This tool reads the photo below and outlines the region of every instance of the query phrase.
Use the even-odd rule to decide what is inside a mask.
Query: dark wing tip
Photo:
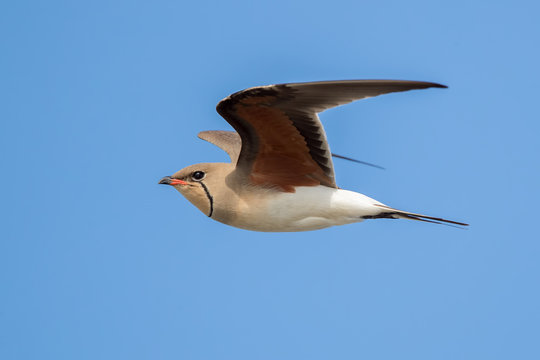
[[[430,83],[432,84],[432,87],[439,88],[448,88],[448,86],[443,84],[434,83]]]
[[[403,81],[404,84],[410,84],[420,89],[433,88],[448,88],[448,86],[443,84],[433,82],[417,81]]]

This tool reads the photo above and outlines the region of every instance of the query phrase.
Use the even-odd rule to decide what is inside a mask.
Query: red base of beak
[[[182,180],[176,179],[171,178],[170,176],[166,176],[160,180],[158,184],[173,185],[187,185],[188,183]]]
[[[183,181],[184,180],[175,179],[171,179],[170,184],[171,185],[187,185],[187,182]]]

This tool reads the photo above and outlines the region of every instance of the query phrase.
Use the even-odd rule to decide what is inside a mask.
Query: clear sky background
[[[0,11],[0,145],[2,153],[0,255],[0,359],[313,359],[540,359],[540,244],[538,211],[540,175],[539,75],[540,53],[539,3],[532,1],[222,1],[21,1],[3,2]],[[385,166],[386,172],[335,159],[338,185],[358,191],[398,208],[471,223],[470,230],[406,221],[377,220],[306,233],[258,233],[236,229],[210,220],[170,187],[156,185],[159,179],[195,162],[228,160],[221,150],[196,138],[198,131],[230,128],[214,109],[218,101],[231,93],[251,86],[288,82],[367,78],[421,80],[444,83],[450,87],[386,95],[322,113],[332,151]]]

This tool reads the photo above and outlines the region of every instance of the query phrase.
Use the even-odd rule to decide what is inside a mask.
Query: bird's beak
[[[158,183],[158,184],[175,185],[187,185],[187,182],[178,179],[174,179],[169,176],[165,176],[167,177],[163,177]]]

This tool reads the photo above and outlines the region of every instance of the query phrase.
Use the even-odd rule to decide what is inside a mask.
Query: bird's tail
[[[469,224],[464,223],[445,219],[441,218],[428,216],[426,215],[408,212],[392,208],[385,205],[379,204],[375,204],[375,206],[382,208],[383,211],[378,215],[372,217],[389,218],[400,219],[398,218],[420,221],[452,226],[454,225],[465,226],[469,226]]]

